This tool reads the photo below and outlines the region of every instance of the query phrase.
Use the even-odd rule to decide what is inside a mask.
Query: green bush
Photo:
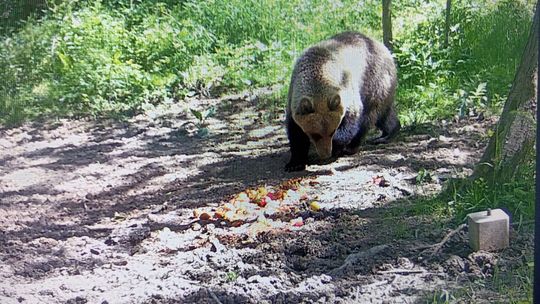
[[[532,1],[511,1],[505,0],[494,4],[488,1],[458,1],[454,3],[449,39],[449,48],[443,46],[444,32],[444,10],[418,23],[416,27],[405,30],[394,42],[394,54],[398,63],[399,79],[398,101],[401,117],[405,125],[432,121],[438,119],[459,116],[476,115],[481,112],[500,110],[504,100],[501,96],[507,95],[522,55],[528,35],[528,30],[532,20]]]

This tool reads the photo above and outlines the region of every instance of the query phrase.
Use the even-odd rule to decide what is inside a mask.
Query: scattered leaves
[[[290,222],[292,226],[297,227],[302,227],[304,225],[304,221],[303,221],[302,217],[297,217],[299,218],[292,219]]]
[[[207,213],[203,213],[198,217],[202,220],[206,221],[211,219],[211,216]]]
[[[380,175],[376,175],[378,176],[372,177],[372,182],[380,187],[386,187],[390,186],[390,182],[385,179],[384,176]]]

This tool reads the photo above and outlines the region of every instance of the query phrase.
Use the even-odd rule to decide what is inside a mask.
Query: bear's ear
[[[330,111],[336,111],[339,107],[341,104],[341,99],[339,95],[340,94],[338,94],[333,97],[332,97],[328,103],[328,107]]]
[[[305,115],[316,112],[315,111],[314,105],[312,101],[312,100],[306,97],[302,97],[298,105],[296,113],[298,115]]]

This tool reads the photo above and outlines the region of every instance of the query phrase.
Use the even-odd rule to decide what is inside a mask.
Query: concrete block
[[[469,243],[472,249],[475,251],[481,250],[492,251],[500,250],[509,246],[509,217],[502,209],[490,210],[468,214]]]

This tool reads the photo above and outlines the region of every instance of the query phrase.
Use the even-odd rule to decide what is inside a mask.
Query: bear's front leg
[[[308,159],[308,156],[310,144],[310,141],[308,137],[302,130],[294,121],[291,117],[287,121],[287,130],[290,146],[291,156],[290,161],[286,164],[285,169],[287,172],[300,171],[305,170]]]

